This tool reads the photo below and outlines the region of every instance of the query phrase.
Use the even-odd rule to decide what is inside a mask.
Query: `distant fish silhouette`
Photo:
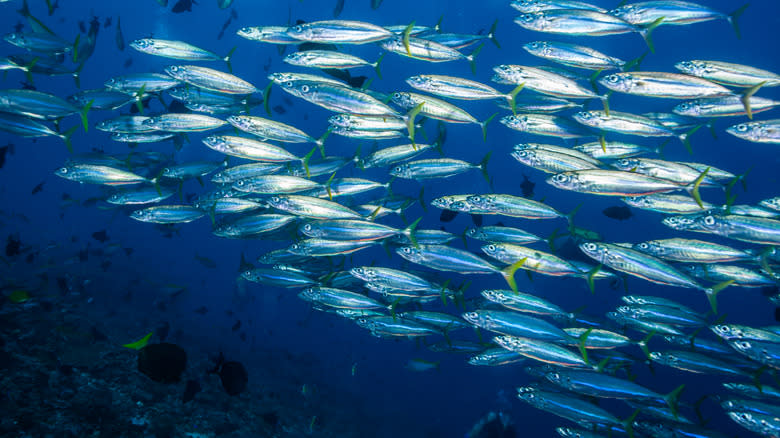
[[[92,233],[92,238],[102,243],[103,243],[108,240],[109,240],[109,238],[105,229],[103,230]]]
[[[613,206],[605,209],[602,212],[604,215],[610,218],[622,221],[631,218],[633,215],[630,209],[626,206]]]
[[[524,179],[520,186],[523,196],[527,198],[532,198],[534,194],[535,183],[532,182],[527,176],[528,175],[523,174]]]
[[[31,194],[34,195],[42,191],[43,190],[44,182],[41,182],[32,189]]]
[[[175,13],[192,12],[192,4],[199,4],[194,0],[180,0],[172,7],[172,12]]]

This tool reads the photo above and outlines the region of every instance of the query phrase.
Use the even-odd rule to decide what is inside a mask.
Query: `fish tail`
[[[63,133],[58,135],[64,142],[69,152],[73,153],[73,146],[72,148],[71,138],[77,129],[77,125],[69,129]]]
[[[727,15],[726,18],[729,23],[733,28],[737,36],[737,38],[741,38],[741,32],[739,27],[738,20],[745,11],[750,4],[751,3],[746,3],[740,7]]]
[[[425,102],[421,102],[409,111],[406,116],[407,129],[409,134],[409,137],[412,142],[413,147],[416,151],[415,134],[415,118],[422,110]]]
[[[436,25],[433,28],[435,32],[440,33],[442,29],[441,24],[443,20],[444,15],[441,15],[437,21]]]
[[[333,198],[331,188],[332,181],[333,181],[335,177],[337,172],[333,172],[333,173],[329,178],[324,185],[330,201],[332,201]]]
[[[136,350],[139,350],[143,348],[147,345],[149,340],[153,334],[155,332],[151,331],[153,332],[150,332],[142,338],[137,341],[123,345],[124,347]]]
[[[30,62],[30,63],[24,66],[21,66],[24,73],[27,81],[32,85],[34,85],[33,78],[31,70],[36,65],[39,60],[39,57],[34,57]]]
[[[73,44],[72,49],[73,53],[72,56],[72,60],[75,64],[76,63],[78,62],[78,47],[80,40],[81,34],[79,33],[76,37]]]
[[[634,437],[633,428],[633,423],[640,411],[640,409],[636,409],[630,416],[621,422],[625,428],[627,434],[629,438],[633,438]]]
[[[486,153],[486,154],[479,164],[478,166],[482,172],[483,176],[488,182],[490,184],[491,182],[490,177],[487,170],[487,165],[490,158],[492,154],[492,150]]]
[[[419,200],[420,204],[424,211],[427,211],[427,206],[424,199],[424,187],[421,187],[419,195]]]
[[[651,35],[654,29],[661,25],[665,17],[660,17],[651,23],[647,26],[638,30],[638,31],[645,41],[651,53],[655,53],[655,49]]]
[[[263,92],[263,102],[264,108],[268,116],[271,117],[272,115],[270,108],[270,103],[269,99],[270,99],[273,82],[271,80],[266,87]]]
[[[713,313],[717,315],[717,294],[724,289],[736,281],[732,279],[715,285],[704,290],[710,303]]]
[[[232,73],[232,57],[237,48],[237,47],[238,46],[234,47],[228,52],[226,56],[222,58],[226,63],[229,72]]]
[[[578,341],[578,348],[581,355],[585,363],[589,365],[590,364],[586,347],[586,343],[589,336],[592,332],[594,328],[588,328],[583,334],[579,336]]]
[[[516,97],[519,93],[524,87],[525,83],[521,83],[513,89],[510,93],[506,95],[508,102],[512,111],[513,115],[516,115]]]
[[[417,248],[419,247],[415,234],[415,231],[418,225],[422,218],[420,217],[402,231],[402,234],[408,237],[414,247]]]
[[[653,330],[646,336],[641,340],[637,342],[637,344],[643,352],[648,360],[650,359],[650,352],[647,345],[652,337],[656,334],[656,330]]]
[[[593,295],[595,292],[595,285],[594,283],[595,277],[602,268],[602,267],[601,263],[587,272],[585,279],[586,279],[590,291]]]
[[[240,273],[246,270],[255,268],[254,267],[254,266],[246,260],[245,255],[243,252],[241,254],[238,271]]]
[[[694,199],[699,207],[703,209],[704,208],[702,200],[699,192],[700,186],[702,182],[705,178],[711,168],[707,167],[694,181],[691,185],[688,186],[688,189],[691,195]]]
[[[383,60],[385,53],[382,53],[378,59],[377,60],[377,61],[372,64],[376,72],[379,79],[382,79],[382,73],[381,75],[380,65]]]
[[[83,127],[85,132],[88,132],[88,127],[89,127],[87,115],[94,103],[94,99],[92,99],[85,105],[80,114]]]
[[[315,141],[315,143],[319,149],[322,157],[325,158],[324,143],[325,141],[328,137],[332,131],[332,127],[329,127],[323,134],[322,136]]]
[[[623,71],[635,70],[639,70],[641,65],[644,59],[650,52],[649,48],[648,50],[638,57],[624,64],[622,68]]]
[[[440,297],[444,306],[446,307],[447,303],[447,297],[446,292],[448,284],[449,286],[450,279],[448,279],[441,285],[440,292]]]
[[[476,58],[479,54],[484,46],[484,42],[478,46],[477,47],[470,55],[466,56],[467,61],[468,60],[473,74],[476,74],[476,65],[475,60]]]
[[[609,98],[613,92],[609,91],[604,94],[604,95],[598,97],[602,100],[602,102],[606,116],[609,116],[610,114]]]
[[[22,6],[17,12],[24,17],[30,17],[31,15],[29,7],[27,0],[24,0]]]
[[[410,36],[415,24],[415,21],[413,21],[404,29],[402,36],[402,41],[407,54],[410,58],[412,56],[410,48]]]
[[[495,34],[496,28],[499,20],[497,19],[496,19],[491,26],[488,32],[487,36],[491,41],[497,48],[501,48],[501,46],[498,40],[496,39]]]
[[[698,125],[687,131],[683,133],[678,135],[678,137],[685,147],[689,154],[693,154],[692,149],[689,138],[690,139],[691,134],[692,135],[704,126],[702,123],[702,125]]]
[[[522,267],[525,262],[526,262],[527,258],[522,258],[522,259],[506,267],[499,271],[506,281],[509,286],[513,292],[518,293],[517,285],[514,276],[517,270]]]
[[[483,141],[486,141],[487,130],[487,126],[498,114],[499,113],[495,113],[489,117],[484,121],[479,123],[481,127],[483,136]]]
[[[145,92],[146,88],[146,84],[143,84],[135,95],[135,100],[136,106],[139,112],[139,114],[143,115],[143,96]]]
[[[80,89],[81,88],[80,81],[81,72],[84,66],[86,61],[85,61],[80,64],[79,65],[76,70],[73,71],[72,75],[74,79],[75,86]]]
[[[767,81],[764,81],[751,87],[744,91],[741,96],[740,99],[746,111],[748,118],[752,120],[753,119],[752,106],[751,108],[750,98],[761,88],[765,85]]]
[[[598,88],[596,80],[601,74],[604,70],[605,69],[598,69],[588,78],[592,88],[594,92],[598,92]]]

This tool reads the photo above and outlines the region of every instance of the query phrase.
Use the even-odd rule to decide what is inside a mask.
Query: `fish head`
[[[375,277],[375,272],[369,267],[355,267],[350,269],[350,274],[356,278],[364,281],[369,282],[373,281]]]
[[[506,252],[506,248],[502,244],[496,243],[491,243],[482,246],[481,249],[487,255],[498,260],[502,260],[503,256]]]
[[[555,429],[558,434],[563,438],[583,438],[581,432],[578,431],[578,430],[567,427],[559,427]]]
[[[576,172],[564,172],[553,175],[546,180],[547,183],[553,185],[554,187],[566,190],[581,191],[585,188],[585,184],[580,179]]]
[[[640,167],[641,161],[635,158],[623,158],[617,160],[613,162],[612,166],[618,170],[627,171],[631,171],[636,169]]]
[[[115,193],[111,195],[106,199],[106,202],[113,204],[121,204],[123,203],[125,199],[125,195],[122,193]]]
[[[241,273],[241,277],[249,281],[254,281],[258,278],[253,270],[246,270]]]
[[[751,341],[743,339],[738,340],[732,341],[728,343],[730,346],[739,352],[744,354],[753,350],[755,347]]]
[[[136,220],[143,221],[147,221],[151,219],[153,215],[153,212],[149,209],[141,209],[133,211],[130,215],[130,217]]]
[[[542,10],[542,6],[538,0],[512,0],[511,5],[513,8],[523,13],[535,12]]]
[[[514,19],[515,23],[526,29],[532,30],[541,31],[545,30],[549,25],[549,21],[546,15],[542,10],[538,12],[533,12],[525,13],[521,14]]]
[[[511,154],[516,160],[521,163],[527,165],[531,167],[536,167],[541,165],[541,161],[536,152],[531,150],[519,150],[515,149]]]
[[[651,361],[666,365],[669,365],[675,362],[673,355],[667,354],[664,352],[650,352],[649,357]]]
[[[642,18],[639,15],[641,9],[634,5],[630,4],[628,5],[624,5],[609,11],[608,14],[614,16],[623,20],[629,23],[633,23],[638,21]]]
[[[501,123],[510,128],[519,131],[524,131],[528,129],[528,117],[523,115],[509,115],[511,116],[506,116],[500,119]]]
[[[319,87],[315,82],[300,80],[290,80],[281,84],[282,88],[286,91],[292,94],[297,97],[306,98],[313,95]]]
[[[760,420],[754,416],[751,412],[741,411],[728,411],[727,414],[732,420],[747,429],[756,431],[757,430],[764,430],[765,428]]]
[[[422,261],[423,257],[422,248],[410,246],[404,246],[396,249],[396,253],[405,259],[409,261],[414,263],[418,263]]]
[[[172,65],[164,68],[164,70],[167,74],[176,79],[181,79],[188,71],[188,67],[181,65]]]
[[[308,251],[308,246],[306,245],[302,242],[297,242],[292,244],[285,250],[288,252],[292,254],[299,255],[307,255]]]
[[[646,196],[635,196],[631,197],[624,197],[620,199],[624,202],[631,206],[642,209],[648,209],[653,207],[652,199]]]
[[[75,173],[73,168],[69,166],[62,166],[54,171],[54,174],[60,177],[67,179],[74,179],[75,177]]]
[[[216,225],[213,231],[214,234],[220,237],[231,237],[240,235],[240,229],[234,225],[226,224]]]
[[[632,245],[632,248],[641,252],[649,254],[658,256],[663,254],[664,252],[663,248],[657,244],[652,242],[643,242]]]
[[[544,41],[535,41],[524,44],[523,47],[528,52],[537,56],[550,56],[553,51],[548,42]]]
[[[307,53],[307,51],[303,51],[299,52],[296,52],[289,54],[283,58],[283,61],[289,64],[299,66],[304,66],[315,56],[311,53]]]
[[[350,115],[346,114],[339,114],[329,117],[328,121],[331,125],[344,128],[348,128],[352,127],[351,119]]]
[[[485,238],[485,235],[483,231],[479,228],[475,227],[470,227],[472,228],[467,229],[465,233],[466,236],[472,238],[477,239],[481,239]]]
[[[403,164],[393,167],[389,172],[392,176],[400,178],[409,179],[413,179],[411,168],[409,164]]]
[[[565,386],[567,380],[565,376],[559,372],[552,371],[544,374],[543,377],[550,382],[557,385],[561,386]]]
[[[219,136],[214,135],[204,138],[202,141],[204,144],[213,149],[218,151],[223,152],[227,150],[227,142],[224,136]]]
[[[281,196],[273,196],[268,199],[268,204],[272,207],[278,209],[283,210],[287,209],[290,203],[289,198]]]
[[[483,290],[481,293],[483,297],[490,301],[498,303],[502,303],[507,301],[507,297],[505,293],[500,290]]]
[[[600,121],[602,121],[604,117],[599,111],[581,111],[576,113],[572,116],[576,121],[584,125],[591,127],[597,127]]]
[[[261,39],[264,35],[260,27],[242,27],[236,32],[238,36],[248,39],[253,40]]]
[[[517,388],[517,396],[519,400],[529,403],[533,405],[541,403],[540,396],[537,388],[528,386],[530,387],[521,387]]]
[[[718,336],[722,338],[727,340],[732,339],[743,337],[745,333],[740,327],[736,325],[723,324],[719,324],[710,327],[711,331]]]
[[[473,206],[471,205],[467,202],[463,200],[459,200],[454,202],[453,202],[449,205],[448,209],[453,211],[462,212],[470,212]]]
[[[314,36],[316,29],[312,27],[309,23],[304,23],[289,27],[285,33],[289,36],[298,40],[306,41],[311,40]]]
[[[431,85],[432,81],[429,77],[422,75],[417,75],[409,77],[405,80],[407,84],[414,88],[423,89],[432,89]]]
[[[702,104],[695,101],[689,102],[684,102],[677,105],[673,108],[673,113],[680,115],[692,117],[697,117],[701,115],[702,109]]]
[[[630,73],[615,73],[605,76],[598,80],[599,84],[613,91],[624,92],[629,92],[634,87],[635,79]]]
[[[148,53],[152,53],[156,51],[155,42],[153,39],[147,38],[142,39],[138,39],[130,42],[129,46],[139,51]]]
[[[298,294],[298,298],[299,297],[305,301],[312,302],[316,300],[318,298],[319,294],[316,289],[312,288],[306,288]]]
[[[414,99],[410,93],[406,92],[394,92],[391,96],[391,101],[395,104],[405,109],[411,109],[415,107],[418,103]]]
[[[728,228],[728,222],[721,216],[713,214],[701,214],[694,217],[694,222],[692,226],[689,230],[703,230],[717,234]]]
[[[13,45],[18,45],[22,43],[25,39],[23,34],[20,32],[14,32],[7,34],[4,36],[4,40],[9,43]]]
[[[484,321],[481,317],[480,313],[476,311],[470,311],[472,312],[467,312],[462,314],[461,317],[466,321],[473,325],[478,326],[482,326]]]
[[[688,74],[694,76],[703,76],[708,74],[711,70],[706,62],[697,60],[692,60],[690,61],[683,61],[675,63],[674,66],[675,68],[683,73]]]
[[[303,234],[309,237],[322,237],[324,234],[323,230],[311,223],[305,223],[299,227],[299,231]]]
[[[599,262],[606,264],[611,255],[607,247],[594,242],[584,242],[579,245],[580,250],[586,255]]]
[[[753,141],[758,141],[762,136],[762,125],[758,122],[749,122],[747,123],[742,123],[729,127],[725,131],[739,138],[748,140]]]
[[[269,74],[267,78],[278,85],[281,85],[286,82],[292,80],[293,77],[292,74],[286,73],[281,73],[275,72],[277,73],[273,73]]]

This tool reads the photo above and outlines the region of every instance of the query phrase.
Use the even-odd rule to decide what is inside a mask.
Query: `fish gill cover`
[[[780,329],[777,323],[780,216],[778,85],[778,9],[775,1],[641,2],[544,0],[436,1],[200,1],[76,2],[7,0],[0,2],[4,39],[0,96],[0,191],[6,247],[1,265],[0,371],[3,436],[339,436],[411,437],[608,436],[777,436],[780,432]]]

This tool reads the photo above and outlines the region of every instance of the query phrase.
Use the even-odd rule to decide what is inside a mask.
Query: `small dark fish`
[[[194,380],[187,380],[185,390],[182,399],[182,403],[186,403],[193,400],[195,397],[195,395],[201,391],[201,386],[198,381]]]
[[[22,89],[29,90],[37,90],[37,88],[31,83],[25,81],[21,81],[23,82],[20,82]]]
[[[41,182],[32,189],[31,194],[34,195],[42,191],[45,182]]]
[[[89,252],[88,249],[85,249],[78,252],[78,257],[80,262],[86,262],[88,259]]]
[[[16,33],[22,32],[25,26],[22,22],[16,22],[18,23],[14,25],[14,29]]]
[[[118,17],[117,20],[116,32],[115,36],[115,40],[117,47],[120,51],[124,51],[125,47],[125,44],[123,35],[121,27],[121,17]]]
[[[286,113],[286,109],[282,106],[281,105],[277,105],[272,108],[277,114],[284,114]]]
[[[97,16],[93,16],[91,20],[90,21],[90,28],[88,32],[88,34],[92,35],[96,35],[101,25],[99,18]]]
[[[337,2],[333,12],[335,18],[336,17],[337,19],[343,10],[345,0],[337,0]]]
[[[232,326],[231,330],[234,332],[238,331],[241,327],[242,324],[240,320],[237,320],[235,324]]]
[[[451,222],[458,215],[458,211],[446,210],[442,210],[442,211],[440,215],[440,221],[446,223]]]
[[[171,11],[174,13],[192,12],[192,4],[199,4],[194,0],[179,0],[173,7]]]
[[[87,33],[86,24],[84,21],[80,20],[79,22],[78,20],[78,26],[81,33]]]
[[[217,38],[218,40],[222,39],[227,29],[231,23],[233,19],[233,15],[231,13],[231,15],[222,26]]]
[[[193,312],[200,314],[201,315],[205,315],[208,311],[208,309],[204,306],[202,306],[198,308]]]
[[[263,67],[264,71],[267,72],[269,71],[272,64],[272,59],[273,58],[269,57]]]
[[[168,112],[175,113],[191,113],[192,111],[187,108],[184,103],[178,100],[173,100],[168,106]],[[146,105],[147,109],[149,101],[147,99]]]
[[[128,58],[123,64],[124,68],[128,68],[129,67],[133,64],[133,60],[132,58]]]
[[[59,0],[55,0],[53,3],[51,0],[46,0],[46,2],[48,9],[48,16],[52,16],[56,10],[57,9],[59,8]]]
[[[219,374],[223,387],[229,395],[237,395],[243,392],[246,388],[248,381],[248,374],[245,367],[241,363],[234,361],[226,361],[221,351],[216,361],[216,367],[207,372],[211,374]]]
[[[0,168],[1,168],[5,165],[6,159],[6,154],[10,151],[12,151],[12,146],[14,146],[10,144],[0,148]]]
[[[7,257],[10,257],[18,255],[21,253],[21,242],[18,235],[9,235],[7,239],[7,243],[5,251]]]
[[[112,24],[112,17],[106,17],[104,21],[103,26],[105,28],[110,27]]]
[[[617,220],[626,220],[632,217],[633,215],[629,207],[625,206],[614,206],[606,208],[601,212],[608,217]]]
[[[94,232],[92,234],[92,238],[102,243],[103,243],[108,240],[109,240],[109,238],[105,229],[100,231]]]
[[[471,214],[471,219],[475,226],[480,227],[482,226],[483,222],[483,216],[479,214]]]
[[[520,186],[523,196],[527,198],[532,198],[534,194],[535,183],[532,182],[527,176],[528,175],[523,174],[524,179]]]
[[[167,339],[170,329],[170,324],[166,321],[167,322],[163,322],[160,326],[155,329],[155,333],[157,334],[160,339],[161,342],[163,342]]]
[[[216,262],[206,257],[200,256],[196,254],[195,256],[194,256],[197,261],[205,267],[212,269],[215,269],[217,266]]]

